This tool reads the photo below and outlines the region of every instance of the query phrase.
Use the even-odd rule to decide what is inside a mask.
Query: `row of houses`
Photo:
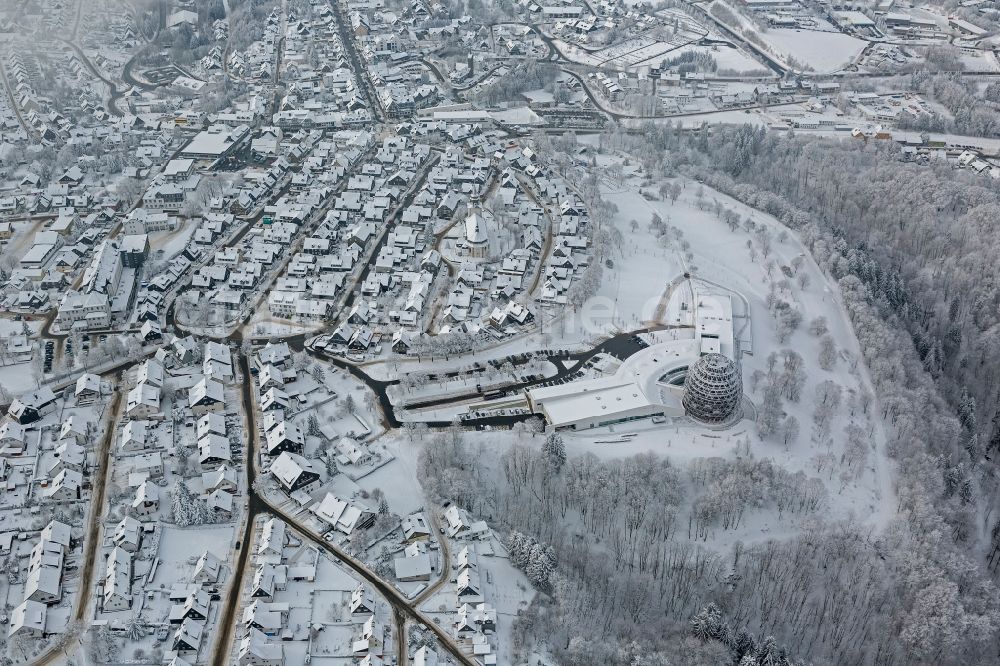
[[[69,525],[53,520],[41,530],[38,541],[31,550],[24,587],[24,599],[12,612],[9,636],[22,635],[33,637],[39,637],[53,632],[55,628],[47,628],[46,622],[49,606],[56,604],[62,599],[65,560],[72,547],[71,529]]]

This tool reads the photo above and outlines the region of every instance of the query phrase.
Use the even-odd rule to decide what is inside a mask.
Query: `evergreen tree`
[[[317,363],[312,365],[311,373],[313,377],[318,383],[323,384],[325,380],[325,372],[320,364]]]
[[[536,543],[535,539],[517,531],[512,531],[508,538],[506,545],[509,553],[511,564],[520,570],[524,570],[529,563],[531,551]]]
[[[757,651],[757,646],[756,641],[746,628],[741,628],[734,636],[731,647],[734,657],[734,662],[739,663],[747,655],[753,657]]]
[[[557,433],[552,433],[546,439],[542,450],[551,471],[557,473],[561,470],[567,459],[565,445],[562,436]]]
[[[128,639],[133,642],[141,640],[146,635],[146,626],[144,621],[139,617],[135,615],[131,615],[126,622],[124,628],[125,634]]]
[[[182,479],[178,479],[172,491],[171,498],[174,522],[180,526],[187,526],[192,524],[194,518],[193,513],[193,503],[194,497]]]
[[[778,666],[779,662],[779,650],[774,636],[767,636],[759,647],[756,653],[756,662],[761,666]]]
[[[696,614],[692,620],[692,633],[703,642],[718,639],[721,632],[721,620],[722,616],[721,611],[715,603],[710,603]]]
[[[556,564],[554,552],[550,546],[546,546],[536,543],[531,549],[529,554],[525,572],[531,582],[539,588],[547,589],[550,584],[550,576],[554,571]]]
[[[966,387],[963,387],[958,409],[958,414],[960,422],[965,429],[970,432],[974,432],[977,428],[976,401],[974,397],[970,395]]]

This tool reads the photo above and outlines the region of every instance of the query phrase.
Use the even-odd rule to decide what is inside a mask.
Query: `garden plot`
[[[9,396],[15,396],[32,390],[38,387],[40,383],[40,366],[30,363],[14,363],[0,367],[0,384]]]
[[[298,395],[301,408],[286,415],[296,423],[306,435],[320,437],[332,445],[339,437],[367,438],[380,430],[378,413],[373,393],[363,384],[347,372],[318,362],[313,365],[313,376],[300,373],[300,379],[284,386],[287,392]],[[307,440],[306,454],[319,453],[318,447],[312,448]]]
[[[650,37],[642,36],[607,48],[594,54],[600,61],[599,66],[609,66],[617,68],[626,68],[653,58],[661,57],[679,45],[675,43],[656,40]]]
[[[150,588],[164,589],[177,584],[185,584],[189,582],[198,559],[207,551],[211,553],[224,562],[231,560],[228,556],[235,541],[235,524],[217,524],[183,528],[167,525],[161,525],[160,530],[159,545],[156,553],[157,567],[151,579]]]
[[[358,633],[357,623],[351,617],[348,606],[352,590],[356,583],[344,574],[347,581],[343,583],[334,582],[332,572],[330,577],[318,575],[313,594],[312,614],[311,623],[319,629],[315,631],[311,642],[310,657],[311,663],[323,666],[348,666],[354,663],[351,648],[354,635]],[[321,558],[320,572],[329,569],[338,573],[342,573],[325,559]]]

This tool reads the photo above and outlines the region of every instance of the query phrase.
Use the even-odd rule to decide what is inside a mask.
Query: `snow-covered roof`
[[[195,566],[192,579],[197,581],[202,580],[209,582],[213,582],[217,580],[222,567],[221,560],[209,551],[205,551],[198,560]]]
[[[162,388],[164,380],[164,368],[156,359],[148,359],[139,366],[137,374],[137,383],[147,383],[150,385]]]
[[[325,521],[340,531],[349,534],[358,526],[368,520],[374,515],[372,511],[362,506],[349,502],[327,492],[322,501],[311,509],[317,517]]]
[[[315,473],[312,464],[306,459],[301,456],[285,451],[280,454],[271,465],[270,471],[287,490],[293,488],[301,476],[306,473]]]
[[[95,393],[99,393],[101,388],[101,381],[100,376],[92,373],[83,373],[77,380],[75,387],[75,395],[79,396],[83,393],[91,392]]]
[[[231,453],[228,439],[222,436],[213,433],[209,433],[200,438],[198,442],[199,452],[199,461],[203,463],[210,461],[227,461],[231,459]]]
[[[143,383],[139,383],[127,394],[127,405],[126,412],[130,413],[139,408],[147,408],[157,412],[159,411],[160,395],[160,389],[154,385]]]
[[[31,600],[26,600],[12,610],[10,629],[8,635],[12,636],[19,633],[40,634],[44,632],[48,607],[42,603]]]
[[[193,407],[200,404],[207,404],[220,403],[224,401],[224,394],[223,385],[219,382],[207,377],[205,377],[192,387],[189,393],[189,405]]]
[[[465,235],[467,243],[476,244],[482,244],[487,242],[488,238],[485,224],[481,215],[478,212],[474,212],[465,219]]]
[[[71,527],[67,524],[56,520],[52,520],[41,530],[41,539],[47,541],[59,544],[68,549],[71,542]]]
[[[132,556],[120,547],[116,546],[109,555],[107,562],[107,567],[103,585],[103,596],[105,607],[108,607],[113,598],[117,596],[127,601],[131,594],[131,578]]]
[[[264,524],[257,550],[257,555],[264,555],[269,553],[281,555],[284,544],[286,526],[284,522],[271,516]]]
[[[251,628],[241,641],[240,645],[239,656],[240,663],[283,663],[283,646],[279,643],[270,641],[264,633],[255,628]]]

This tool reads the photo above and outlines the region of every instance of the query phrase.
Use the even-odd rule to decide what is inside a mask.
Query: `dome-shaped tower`
[[[682,402],[687,414],[698,420],[708,422],[720,422],[729,419],[740,406],[742,395],[742,380],[739,367],[727,357],[717,353],[710,353],[699,358],[688,370],[685,381]]]

